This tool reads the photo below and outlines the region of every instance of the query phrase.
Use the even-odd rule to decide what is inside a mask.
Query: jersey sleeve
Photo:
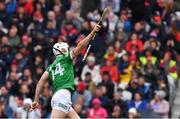
[[[72,52],[73,54],[73,50],[74,49],[70,50],[69,55],[71,59],[73,59]]]
[[[48,66],[45,71],[47,71],[50,75],[50,72],[51,66]]]
[[[45,71],[48,72],[49,76],[49,79],[53,78],[52,77],[52,66],[50,64],[46,69]]]

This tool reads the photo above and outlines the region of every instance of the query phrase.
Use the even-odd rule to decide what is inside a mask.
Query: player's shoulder
[[[54,68],[56,64],[54,62],[50,64],[46,67],[46,71],[49,72],[53,69],[53,66]]]
[[[46,71],[49,72],[51,70],[52,66],[52,64],[51,64],[46,67]]]

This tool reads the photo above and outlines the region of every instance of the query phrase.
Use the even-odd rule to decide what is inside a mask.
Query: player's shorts
[[[71,94],[69,90],[65,89],[61,89],[57,91],[53,96],[51,100],[51,105],[52,109],[56,109],[66,113],[70,112],[72,109]]]

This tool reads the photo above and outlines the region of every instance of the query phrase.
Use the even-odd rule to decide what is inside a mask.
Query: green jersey
[[[56,56],[56,58],[52,64],[48,66],[46,70],[49,74],[49,78],[51,83],[52,83],[53,87],[53,93],[54,93],[59,90],[62,89],[74,90],[74,73],[72,60],[70,56],[70,53],[69,53],[65,55],[62,55]]]

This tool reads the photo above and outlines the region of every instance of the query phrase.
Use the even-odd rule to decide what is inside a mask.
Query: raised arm
[[[38,108],[39,104],[39,97],[42,91],[43,87],[48,80],[49,75],[47,71],[45,71],[38,82],[38,84],[37,84],[35,93],[34,102],[32,103],[30,111],[35,110]]]
[[[87,36],[81,41],[79,43],[74,49],[74,51],[73,49],[71,56],[72,54],[72,58],[74,58],[74,57],[79,55],[82,51],[85,47],[86,48],[89,43],[95,34],[95,33],[99,31],[101,27],[100,25],[96,24],[95,26],[89,35]]]

